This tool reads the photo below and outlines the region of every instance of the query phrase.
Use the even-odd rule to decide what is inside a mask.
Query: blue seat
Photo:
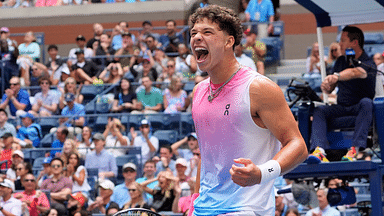
[[[84,105],[85,113],[88,114],[94,114],[96,111],[96,103],[93,101],[92,101],[88,102],[88,103]]]
[[[364,49],[368,56],[372,58],[374,54],[379,53],[383,53],[384,51],[384,44],[366,44],[365,46],[364,44]]]
[[[191,113],[181,113],[181,122],[182,126],[181,135],[184,136],[185,136],[190,133],[194,131],[195,131],[194,122]]]
[[[125,115],[122,115],[120,119],[120,120],[123,126],[124,125],[126,127],[127,131],[129,131],[131,126],[130,127],[129,118],[129,114]]]
[[[265,64],[267,65],[280,64],[280,51],[282,47],[282,42],[280,38],[276,37],[267,37],[260,40],[264,43],[266,43],[265,44],[267,48],[267,52],[265,56]]]
[[[96,103],[96,113],[102,114],[105,113],[109,113],[111,106],[109,103]]]
[[[43,148],[50,148],[52,144],[52,143],[56,138],[55,133],[51,134],[46,134],[40,142],[40,146]]]
[[[49,133],[50,129],[54,127],[58,127],[59,126],[58,119],[56,118],[46,117],[42,117],[39,122],[39,124],[41,127],[43,136],[44,136]]]
[[[33,168],[32,166],[33,173],[36,177],[37,176],[39,171],[43,170],[43,162],[45,158],[46,157],[39,157],[35,159],[33,163]]]
[[[181,114],[166,114],[166,118],[164,124],[164,129],[167,130],[176,130],[180,133],[181,133],[180,129],[181,125]]]
[[[284,22],[280,21],[275,21],[277,22],[273,22],[273,31],[272,36],[274,37],[278,37],[282,35],[284,35]]]
[[[140,124],[141,124],[141,120],[145,118],[144,115],[131,115],[133,114],[129,115],[129,121],[128,119],[130,126],[130,127],[134,127],[136,129],[134,130],[139,130]]]
[[[384,44],[384,37],[383,33],[379,32],[367,32],[365,33],[364,34],[364,44]]]
[[[195,86],[195,82],[193,81],[189,81],[185,83],[183,89],[183,90],[187,92],[187,94],[191,93],[193,90]]]
[[[95,122],[94,127],[94,131],[99,132],[104,132],[105,128],[108,123],[108,116],[98,116]]]
[[[87,168],[88,177],[94,177],[98,178],[98,174],[99,172],[98,168]]]
[[[84,96],[84,100],[91,100],[96,97],[95,96],[103,91],[103,87],[98,86],[94,85],[84,85],[81,90],[80,93]]]
[[[152,135],[159,139],[159,147],[163,146],[170,145],[176,142],[178,138],[178,132],[175,130],[158,130]]]
[[[151,124],[153,131],[159,130],[163,130],[164,128],[164,123],[166,120],[166,115],[162,113],[158,113],[160,114],[152,114],[147,117],[147,118]]]
[[[87,179],[87,181],[91,188],[89,191],[90,199],[95,200],[95,199],[97,196],[97,188],[98,186],[97,179],[96,177],[92,177],[88,176]]]

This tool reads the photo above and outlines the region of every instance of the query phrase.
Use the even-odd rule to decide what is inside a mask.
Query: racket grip
[[[192,196],[191,202],[189,208],[188,216],[193,216],[194,206],[194,201],[199,195],[199,193],[194,193]]]

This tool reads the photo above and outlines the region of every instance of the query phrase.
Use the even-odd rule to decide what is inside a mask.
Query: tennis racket
[[[161,216],[161,215],[157,213],[147,209],[139,208],[132,208],[128,209],[122,210],[114,214],[113,216]]]

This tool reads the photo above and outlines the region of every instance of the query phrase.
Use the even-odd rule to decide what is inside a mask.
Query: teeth
[[[204,51],[208,49],[202,48],[196,48],[195,51]]]

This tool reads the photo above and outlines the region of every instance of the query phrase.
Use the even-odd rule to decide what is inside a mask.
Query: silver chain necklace
[[[213,91],[211,85],[211,83],[209,83],[209,92],[208,101],[211,102],[212,102],[213,99],[217,97],[223,88],[237,73],[242,67],[242,65],[239,65],[239,67],[237,71],[231,75],[231,77],[221,86],[214,92]]]

